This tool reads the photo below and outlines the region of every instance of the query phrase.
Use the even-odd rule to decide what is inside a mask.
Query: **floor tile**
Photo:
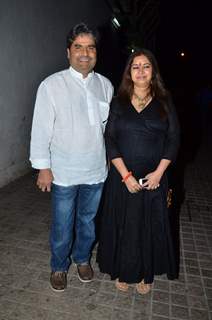
[[[51,219],[50,204],[50,195],[39,192],[35,186],[35,178],[33,172],[0,189],[0,320],[7,320],[103,320],[212,320],[212,200],[212,172],[210,168],[212,160],[212,153],[207,154],[206,158],[204,148],[197,155],[195,160],[186,167],[184,185],[185,183],[185,200],[181,207],[180,214],[180,268],[179,279],[172,281],[168,281],[166,276],[156,276],[152,289],[147,295],[141,295],[136,292],[135,285],[130,285],[128,292],[124,293],[117,290],[109,275],[105,275],[100,272],[96,263],[96,246],[93,253],[92,262],[95,271],[94,281],[88,284],[81,283],[77,277],[76,268],[72,265],[69,270],[67,291],[59,293],[55,292],[50,288],[49,279],[50,274],[49,265],[50,256],[49,249],[49,231]],[[202,179],[202,174],[207,175],[208,179]],[[202,188],[198,188],[200,179]],[[189,212],[191,216],[191,222],[189,218]]]

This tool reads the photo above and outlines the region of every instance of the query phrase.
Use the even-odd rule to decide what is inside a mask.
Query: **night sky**
[[[194,1],[173,1],[161,0],[160,15],[161,19],[158,31],[156,51],[165,73],[169,76],[173,78],[173,71],[177,79],[193,82],[194,85],[198,85],[207,79],[211,78],[212,70],[212,52],[211,48],[212,36],[212,22],[211,9],[212,1],[200,1],[195,3]],[[181,52],[185,53],[184,57],[179,56]],[[170,71],[170,70],[172,70],[172,76]]]

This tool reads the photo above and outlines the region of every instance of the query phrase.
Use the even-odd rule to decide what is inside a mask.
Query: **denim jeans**
[[[53,184],[52,189],[52,223],[50,235],[51,255],[51,267],[52,271],[68,271],[71,261],[70,256],[76,264],[88,262],[90,258],[90,252],[95,239],[95,224],[94,219],[98,209],[103,187],[103,183],[98,184],[88,185],[86,184],[70,186],[66,187]]]

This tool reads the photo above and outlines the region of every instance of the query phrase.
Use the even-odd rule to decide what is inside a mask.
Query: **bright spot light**
[[[184,54],[186,53],[182,52],[180,53],[181,57],[184,57],[186,55]]]
[[[117,28],[120,28],[121,26],[119,22],[116,17],[113,17],[112,20],[113,25]]]
[[[133,49],[131,49],[131,51],[133,54],[135,50]]]

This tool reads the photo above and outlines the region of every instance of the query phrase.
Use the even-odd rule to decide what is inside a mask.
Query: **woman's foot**
[[[144,294],[143,295],[148,293],[151,289],[151,285],[149,284],[145,284],[143,279],[141,282],[136,284],[136,288],[138,293],[140,294]]]
[[[126,292],[128,290],[129,286],[126,282],[119,282],[118,278],[117,280],[116,278],[115,285],[118,290]]]

